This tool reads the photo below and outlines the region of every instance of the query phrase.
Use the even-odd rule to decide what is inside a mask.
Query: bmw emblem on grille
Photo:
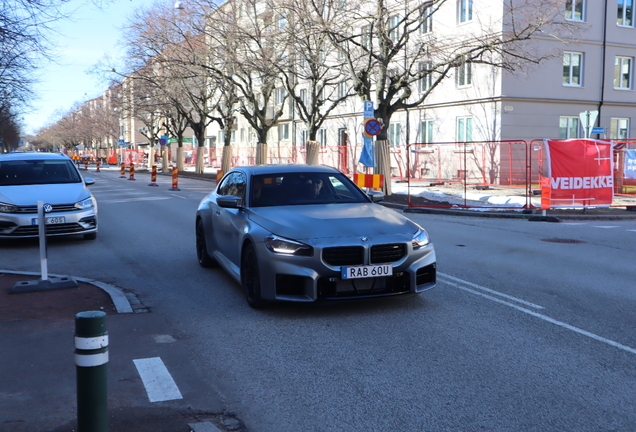
[[[361,239],[362,242],[367,242],[368,240],[368,238],[364,236],[359,238]]]
[[[52,211],[53,210],[53,206],[49,204],[44,204],[43,207],[45,213],[48,213]]]

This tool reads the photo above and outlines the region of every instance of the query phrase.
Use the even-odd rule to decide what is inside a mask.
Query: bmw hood
[[[38,200],[52,205],[67,204],[72,204],[92,196],[82,181],[78,183],[55,184],[33,185],[7,186],[0,187],[0,202],[22,206],[29,206],[36,205]]]
[[[274,207],[253,208],[250,217],[252,221],[274,234],[293,239],[301,240],[307,239],[378,235],[403,233],[404,234],[414,234],[420,227],[400,214],[381,205],[369,203],[370,204],[338,204]]]

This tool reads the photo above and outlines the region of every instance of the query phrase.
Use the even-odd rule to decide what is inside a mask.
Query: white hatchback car
[[[83,235],[85,239],[95,239],[97,234],[97,202],[86,186],[96,182],[90,178],[83,179],[78,169],[69,157],[61,153],[18,152],[0,155],[0,238],[20,238],[35,237],[39,236],[37,208],[38,201],[43,201],[46,221],[46,236],[75,235]]]

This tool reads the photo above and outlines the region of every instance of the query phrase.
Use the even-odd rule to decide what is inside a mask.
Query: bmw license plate
[[[46,225],[55,224],[64,224],[65,222],[65,217],[46,217],[45,219],[45,223]],[[33,218],[32,221],[32,225],[38,225],[39,223],[39,219],[37,218]]]
[[[345,267],[341,267],[341,275],[342,279],[350,279],[369,278],[387,276],[392,275],[392,265],[388,264],[384,264],[382,265],[369,265],[365,266]]]

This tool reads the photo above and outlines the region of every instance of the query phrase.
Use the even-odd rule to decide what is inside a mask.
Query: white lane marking
[[[162,200],[171,199],[171,197],[139,197],[135,198],[118,199],[114,200],[105,200],[101,199],[97,202],[100,204],[113,203],[122,203],[140,201],[147,201]]]
[[[192,423],[187,425],[192,429],[193,432],[221,432],[216,426],[209,422],[203,422],[201,423]]]
[[[450,283],[450,284],[460,289],[477,295],[493,301],[513,308],[517,310],[535,317],[561,327],[598,341],[631,353],[636,355],[636,349],[627,346],[576,327],[570,325],[566,323],[555,320],[549,317],[533,311],[497,298],[490,296],[486,294]]]
[[[175,382],[162,361],[158,356],[153,358],[139,359],[133,360],[136,367],[146,389],[150,402],[156,402],[179,399],[183,398]]]
[[[618,226],[592,226],[595,228],[603,228],[605,229],[618,228]]]
[[[629,229],[626,231],[636,232],[636,230]]]
[[[561,223],[561,225],[586,225],[586,223],[578,223],[570,222],[572,223],[567,223],[563,222],[565,223]]]
[[[517,302],[536,309],[544,309],[544,307],[531,303],[509,295],[504,294],[494,290],[472,283],[449,275],[437,272],[437,275],[443,278],[447,278],[459,283],[487,292],[491,294],[506,298],[506,299]],[[461,289],[462,287],[458,286],[455,284],[446,282]]]

